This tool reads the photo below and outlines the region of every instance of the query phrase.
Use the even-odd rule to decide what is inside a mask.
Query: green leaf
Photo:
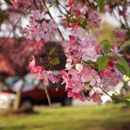
[[[104,69],[107,65],[109,61],[109,58],[104,56],[102,56],[98,58],[96,63],[98,64],[98,68],[99,72]]]
[[[130,41],[126,41],[125,43],[121,45],[119,51],[123,50],[126,46],[130,45]]]
[[[100,11],[100,13],[101,13],[105,5],[104,2],[104,0],[97,0],[97,3],[99,7]]]
[[[66,20],[68,23],[71,23],[71,19],[70,21],[67,17]]]
[[[114,65],[116,66],[116,67],[118,71],[119,71],[123,74],[126,75],[127,73],[127,72],[126,68],[122,65],[121,65],[118,63]]]
[[[90,87],[90,82],[87,82],[86,84],[86,88]]]
[[[119,64],[123,65],[127,68],[129,68],[129,66],[125,59],[123,57],[119,57],[118,55],[117,59],[119,60]]]
[[[121,29],[126,29],[126,28],[125,24],[122,23],[121,25]]]
[[[111,47],[111,43],[106,39],[102,41],[98,44],[101,44],[103,48],[105,53],[108,53],[110,51]]]
[[[9,0],[4,0],[7,4],[11,6],[12,4],[13,3]]]
[[[129,78],[130,76],[130,69],[128,64],[124,58],[122,57],[117,57],[118,61],[119,59],[119,64],[125,67],[125,68],[127,72],[126,74]]]
[[[61,15],[57,16],[60,18],[63,18],[63,16]]]
[[[111,100],[116,100],[118,96],[114,93],[113,93],[111,97],[113,99]]]
[[[58,65],[60,62],[59,57],[55,57],[57,58],[53,58],[51,61],[52,65]]]
[[[49,53],[49,55],[52,55],[56,49],[56,47],[53,47]]]
[[[1,22],[2,22],[7,19],[9,18],[9,14],[5,12],[1,12],[3,13],[0,13]]]
[[[87,26],[85,25],[87,24],[83,23],[79,25],[81,26],[79,27],[85,28]]]
[[[130,106],[130,101],[128,100],[124,100],[124,102],[129,108]]]
[[[128,95],[124,98],[126,99],[130,99],[130,95]]]
[[[48,7],[48,10],[54,5],[50,4]]]
[[[85,65],[89,65],[93,63],[89,60],[88,61],[84,61]]]
[[[103,40],[99,43],[102,44],[111,45],[111,43],[106,39]]]
[[[94,3],[89,3],[89,7],[93,9],[94,10],[96,10],[96,5],[95,7]]]
[[[129,37],[130,37],[130,31],[127,31],[126,35]]]

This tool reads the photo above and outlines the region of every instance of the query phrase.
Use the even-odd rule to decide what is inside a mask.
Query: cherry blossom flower
[[[42,40],[47,41],[45,42],[52,41],[56,41],[55,33],[58,27],[58,26],[54,21],[54,19],[50,19],[49,22],[46,21],[45,16],[46,13],[44,11],[42,12],[38,11],[40,10],[36,10],[32,12],[32,16],[30,18],[30,24],[25,27],[23,31],[26,32],[26,37],[27,39],[32,38],[36,40],[38,42]]]
[[[35,58],[36,57],[32,56],[32,60],[29,65],[30,70],[32,73],[36,73],[37,74],[41,73],[42,69],[43,70],[42,66],[38,66],[34,65],[36,64]]]
[[[72,68],[72,59],[68,58],[66,61],[66,66],[65,64],[66,69],[68,69]]]
[[[95,51],[95,47],[92,47],[88,48],[84,48],[84,50],[82,50],[83,55],[82,56],[82,60],[87,61],[89,60],[93,62],[96,62],[97,60],[101,55],[99,54]]]
[[[36,10],[32,12],[33,18],[35,20],[43,20],[45,18],[45,14],[44,10],[41,14],[40,11],[41,10]]]
[[[90,3],[94,2],[94,0],[89,0]]]
[[[23,1],[19,0],[11,0],[12,4],[12,8],[17,9],[19,9],[21,7],[27,7],[29,4],[30,6],[33,1],[31,0],[26,1],[28,0],[21,0]]]
[[[98,92],[94,93],[91,97],[91,99],[94,101],[92,102],[97,102],[102,103],[102,98],[101,100],[102,93],[96,93]]]
[[[99,24],[101,20],[99,17],[99,14],[95,11],[89,8],[88,13],[88,22],[89,20],[90,24],[93,24],[91,25],[97,28],[101,27],[100,26],[100,24]]]
[[[49,80],[53,83],[55,83],[55,80],[53,72],[44,70],[40,73],[38,73],[37,78],[39,79],[43,79],[43,83],[46,87],[47,84],[48,86]]]
[[[90,82],[91,87],[92,86],[96,86],[100,84],[101,80],[97,72],[97,71],[94,70],[89,67],[86,67],[85,69],[84,67],[83,74],[81,77],[82,82],[87,83],[85,82]]]

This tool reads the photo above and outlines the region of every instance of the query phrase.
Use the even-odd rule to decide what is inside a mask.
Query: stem
[[[9,38],[11,34],[20,20],[23,15],[32,5],[29,5],[21,14],[20,16],[14,25],[10,32],[8,36],[2,44],[1,43],[0,49],[0,51]]]
[[[59,6],[59,5],[57,5],[57,7],[60,13],[64,15],[65,16],[67,15],[63,13]],[[56,4],[58,3],[59,4],[61,4],[56,0],[55,0]]]
[[[127,27],[129,30],[129,26],[125,16],[123,15],[122,15]],[[117,7],[119,12],[121,12],[120,7],[119,9],[119,4]]]
[[[104,90],[103,91],[101,87],[99,87],[101,90],[113,100],[111,96]]]
[[[34,6],[35,4],[36,9],[38,9],[38,7],[35,0],[33,0]]]
[[[40,0],[42,5],[44,9],[48,14],[50,17],[51,18],[53,18],[46,5],[44,1],[45,0]],[[61,39],[62,39],[63,42],[64,38],[60,30],[58,29],[59,34]]]
[[[60,5],[61,5],[61,6],[68,14],[69,12],[58,0],[54,0]]]
[[[48,101],[48,102],[51,107],[51,102],[50,97],[48,93],[48,91],[45,85],[44,87],[45,91]]]

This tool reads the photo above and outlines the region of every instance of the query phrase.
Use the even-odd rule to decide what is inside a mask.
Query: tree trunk
[[[22,90],[24,86],[24,83],[25,81],[23,77],[21,78],[22,82],[21,86],[19,90],[16,94],[16,97],[13,103],[13,110],[16,111],[18,110],[20,106],[21,96]]]
[[[2,91],[2,88],[3,82],[0,81],[0,91]]]

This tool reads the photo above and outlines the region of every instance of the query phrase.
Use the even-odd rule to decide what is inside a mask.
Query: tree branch
[[[10,36],[13,31],[20,20],[23,15],[32,5],[29,5],[21,14],[20,16],[14,25],[10,32],[8,36],[5,40],[0,46],[0,52],[3,47],[5,43],[6,43]]]

